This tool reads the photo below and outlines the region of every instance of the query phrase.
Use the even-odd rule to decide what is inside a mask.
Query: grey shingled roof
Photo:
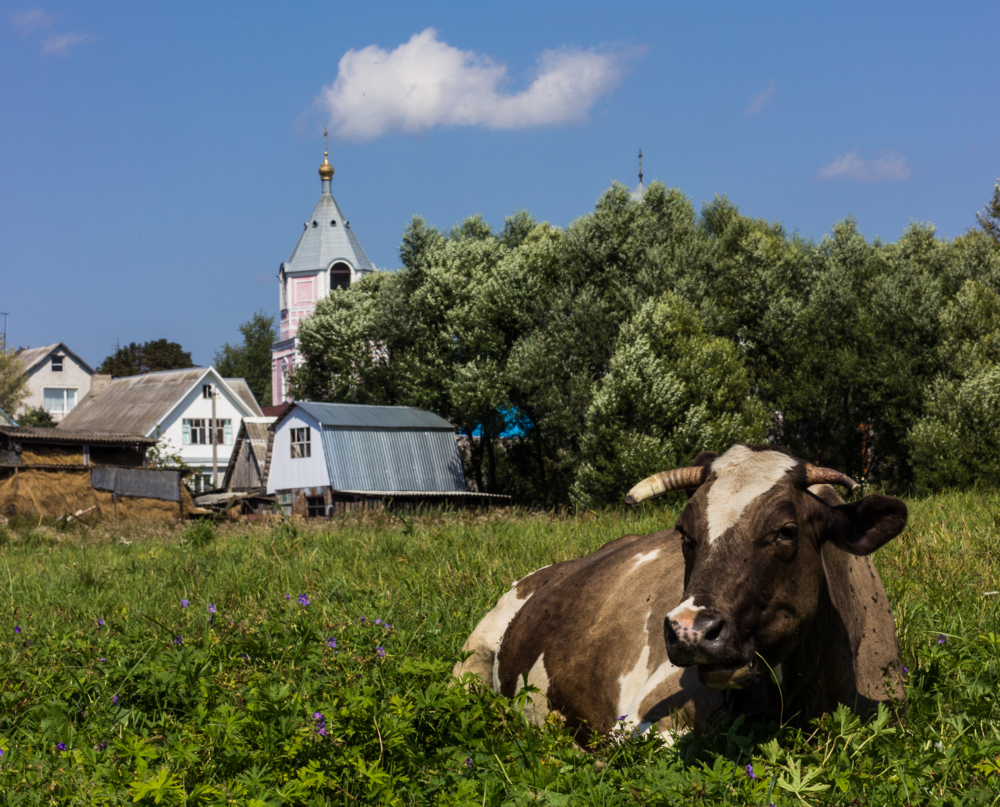
[[[23,372],[28,373],[52,353],[61,347],[61,353],[71,356],[78,362],[91,374],[95,371],[76,354],[67,347],[64,343],[58,342],[43,347],[35,348],[28,348],[20,350],[16,354],[23,368]]]
[[[456,428],[443,418],[428,411],[411,407],[305,402],[296,402],[296,404],[320,422],[325,427],[340,428],[391,430],[420,430],[447,431],[453,434]]]
[[[261,409],[246,381],[242,378],[226,378],[225,381],[247,406],[259,416],[263,414]]]
[[[149,434],[192,387],[208,372],[210,368],[187,368],[180,370],[165,371],[115,379],[94,399],[86,400],[69,412],[56,428],[63,429],[128,432]],[[250,408],[254,415],[261,415],[259,406],[246,400],[235,388],[233,393]]]
[[[350,264],[356,272],[365,273],[373,272],[374,268],[332,195],[324,192],[319,200],[285,265],[285,272],[294,272],[326,270],[336,261],[343,260]]]

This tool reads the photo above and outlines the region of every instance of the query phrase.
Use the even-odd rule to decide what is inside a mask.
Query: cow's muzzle
[[[668,654],[671,663],[681,667],[699,666],[699,678],[705,685],[715,689],[740,688],[757,673],[755,659],[744,655],[737,639],[733,621],[713,609],[701,609],[697,611],[679,608],[667,615],[664,628]]]

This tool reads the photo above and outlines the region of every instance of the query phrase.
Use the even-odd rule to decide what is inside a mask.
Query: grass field
[[[971,492],[912,501],[909,530],[875,556],[897,618],[907,675],[907,720],[900,726],[889,712],[864,727],[846,710],[828,716],[803,733],[772,726],[737,725],[724,735],[683,739],[669,751],[650,738],[632,737],[581,754],[560,727],[528,728],[511,704],[491,694],[449,686],[449,672],[469,631],[513,580],[540,566],[583,554],[626,532],[649,532],[673,522],[669,506],[574,516],[546,514],[437,515],[403,518],[376,515],[321,524],[163,528],[134,524],[106,524],[66,531],[21,520],[0,527],[0,800],[5,804],[442,804],[593,805],[1000,804],[999,596],[1000,499]]]

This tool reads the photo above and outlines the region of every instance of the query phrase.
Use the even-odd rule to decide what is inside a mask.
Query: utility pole
[[[211,436],[213,459],[213,485],[216,490],[219,488],[218,465],[218,443],[216,431],[217,426],[216,411],[216,406],[217,390],[214,384],[210,385],[212,423]]]

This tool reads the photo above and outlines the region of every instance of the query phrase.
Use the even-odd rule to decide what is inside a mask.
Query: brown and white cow
[[[712,731],[727,726],[737,714],[801,724],[844,703],[864,716],[881,702],[902,698],[900,657],[894,622],[882,584],[868,555],[902,532],[907,520],[907,507],[899,499],[873,494],[846,505],[829,484],[855,488],[856,482],[833,470],[814,467],[781,450],[737,445],[720,456],[704,452],[691,467],[659,474],[638,484],[625,499],[630,505],[674,489],[687,489],[690,497],[674,528],[644,536],[629,535],[606,544],[592,555],[543,568],[518,581],[476,627],[463,649],[473,654],[454,668],[456,677],[471,671],[511,698],[528,682],[539,689],[525,709],[538,723],[555,710],[585,738],[621,726],[658,730],[668,738],[682,730]]]

